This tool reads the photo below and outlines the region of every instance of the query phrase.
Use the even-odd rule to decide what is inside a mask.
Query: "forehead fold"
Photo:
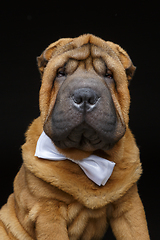
[[[69,39],[67,43],[58,47],[56,51],[52,56],[53,57],[49,60],[53,63],[54,69],[61,67],[65,64],[70,60],[74,60],[79,61],[84,60],[88,58],[92,58],[92,63],[97,71],[97,72],[104,73],[106,69],[106,67],[110,69],[111,70],[115,70],[115,65],[117,69],[117,66],[121,67],[121,64],[119,59],[115,51],[103,40],[92,35],[83,35],[83,36],[73,39]],[[68,67],[71,66],[72,68],[72,64],[69,64]],[[76,65],[75,62],[72,61],[73,64]]]
[[[85,34],[76,38],[61,39],[55,43],[54,42],[54,47],[56,47],[52,56],[55,55],[53,56],[64,54],[67,52],[70,54],[74,52],[74,55],[77,51],[77,56],[78,58],[82,60],[82,56],[78,56],[80,55],[79,53],[80,51],[84,51],[84,53],[87,47],[89,51],[90,50],[92,45],[102,49],[107,52],[111,55],[113,52],[112,50],[107,43],[107,42],[91,34]],[[50,47],[52,48],[51,44],[47,49],[47,51]],[[87,57],[83,55],[84,56],[83,60],[84,59]],[[72,56],[75,57],[76,57],[76,56]]]

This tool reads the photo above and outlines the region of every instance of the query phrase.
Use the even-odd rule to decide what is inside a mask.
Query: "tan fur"
[[[35,119],[29,128],[26,134],[26,142],[22,147],[23,164],[14,181],[14,192],[8,199],[7,204],[3,206],[0,212],[0,240],[52,240],[80,240],[102,239],[109,223],[111,226],[114,234],[117,240],[149,240],[149,238],[143,206],[139,197],[136,184],[142,172],[138,149],[133,136],[128,126],[128,115],[130,99],[128,89],[128,82],[132,77],[135,69],[127,53],[119,46],[110,42],[106,42],[92,35],[88,34],[74,39],[62,39],[50,45],[38,59],[38,64],[40,71],[43,76],[42,81],[42,86],[40,92],[40,106],[41,114],[39,118]],[[117,110],[126,124],[126,133],[113,148],[105,152],[97,150],[95,153],[116,163],[114,170],[106,185],[100,187],[90,180],[87,177],[78,165],[68,160],[62,161],[51,161],[40,159],[34,156],[37,141],[43,130],[43,125],[46,118],[54,105],[58,91],[58,85],[54,87],[54,94],[51,89],[52,81],[56,71],[69,58],[81,60],[88,58],[90,53],[87,46],[88,41],[93,45],[91,51],[93,57],[100,58],[101,56],[105,59],[110,70],[114,72],[114,76],[117,86],[117,93],[111,86],[112,98]],[[65,155],[74,159],[81,159],[93,153],[76,149],[69,150],[59,149]],[[96,63],[97,68],[101,71],[101,64]],[[74,68],[74,60],[69,68]],[[90,66],[90,60],[87,65]]]

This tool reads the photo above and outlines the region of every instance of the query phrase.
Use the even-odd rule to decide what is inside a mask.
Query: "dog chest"
[[[67,212],[67,225],[69,238],[74,240],[75,239],[86,239],[88,240],[93,238],[100,239],[104,234],[106,230],[107,223],[107,219],[106,212],[107,212],[106,207],[105,207],[98,209],[90,209],[85,207],[81,204],[77,202],[71,203],[73,204],[68,205]]]

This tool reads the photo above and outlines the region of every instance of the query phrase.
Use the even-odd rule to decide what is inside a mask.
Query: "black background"
[[[1,14],[1,26],[0,39],[1,43],[0,52],[1,69],[0,88],[0,123],[1,128],[0,135],[0,207],[4,204],[12,190],[12,186],[13,180],[22,163],[20,146],[24,143],[24,133],[31,121],[39,115],[38,100],[38,94],[40,86],[40,77],[36,65],[36,57],[51,43],[63,37],[76,37],[84,33],[92,33],[106,40],[112,41],[122,46],[129,54],[133,62],[137,67],[136,73],[130,85],[131,98],[130,121],[130,126],[135,136],[141,152],[141,159],[144,171],[142,176],[138,184],[141,198],[145,208],[151,239],[160,240],[159,228],[160,224],[159,193],[160,176],[159,169],[160,165],[159,160],[159,137],[160,133],[159,128],[160,119],[159,108],[159,49],[159,1],[156,6],[153,1],[123,1],[116,2],[98,1],[94,3],[78,1],[70,2],[56,2],[47,0],[33,6],[27,1],[22,1],[17,4],[13,1],[11,6],[8,1],[0,8]],[[111,239],[115,239],[110,232],[106,235]]]

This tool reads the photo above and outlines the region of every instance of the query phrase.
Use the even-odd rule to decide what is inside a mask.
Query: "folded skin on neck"
[[[75,160],[68,158],[64,155],[60,153],[59,152],[50,138],[46,135],[44,131],[43,131],[40,137],[37,142],[36,150],[35,155],[36,157],[48,160],[56,161],[65,160],[70,160],[75,163],[79,165],[81,169],[82,169],[89,179],[90,179],[98,185],[100,186],[102,185],[104,186],[110,177],[113,171],[115,164],[115,163],[103,158],[99,157],[95,155],[91,155],[88,157],[81,160]]]

